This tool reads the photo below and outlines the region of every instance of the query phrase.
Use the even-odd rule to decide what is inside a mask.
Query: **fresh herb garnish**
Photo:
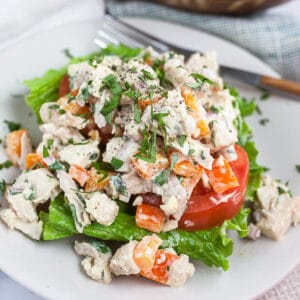
[[[295,168],[298,173],[300,173],[300,165],[295,165]]]
[[[114,169],[112,165],[106,162],[102,162],[102,161],[100,162],[94,162],[92,163],[92,167],[93,167],[98,171],[114,171]]]
[[[74,57],[71,53],[69,49],[66,48],[62,50],[65,56],[70,59],[73,59]]]
[[[170,175],[170,171],[168,170],[164,170],[160,172],[154,179],[154,183],[158,185],[159,186],[161,186],[165,184],[165,182],[166,184]]]
[[[47,149],[49,149],[49,151],[52,147],[54,143],[54,139],[48,139],[47,142]]]
[[[118,107],[121,95],[123,91],[122,88],[117,79],[114,75],[110,74],[103,79],[102,84],[103,82],[103,87],[108,88],[112,94],[112,98],[110,101],[106,101],[103,108],[102,107],[101,113],[105,116],[109,114],[115,110]]]
[[[153,111],[151,111],[151,116],[153,120],[156,120],[163,134],[164,144],[165,151],[167,151],[168,143],[168,137],[166,129],[166,124],[163,118],[169,115],[169,112],[161,113],[153,113]],[[152,109],[152,106],[151,107]]]
[[[0,182],[0,197],[3,197],[5,193],[7,185],[7,184],[3,178]]]
[[[171,158],[170,170],[171,172],[174,168],[174,167],[178,160],[178,154],[176,153],[172,153]]]
[[[186,135],[181,135],[179,138],[179,143],[180,147],[183,147],[186,139]]]
[[[4,120],[4,124],[5,122],[10,132],[18,130],[21,128],[21,124],[13,122],[13,121]]]
[[[91,160],[97,160],[98,156],[98,153],[92,153],[89,158]]]
[[[271,121],[267,118],[264,118],[260,120],[259,123],[264,126],[265,125]]]
[[[65,169],[64,165],[59,162],[60,161],[55,160],[55,162],[48,166],[50,170],[63,170]]]
[[[47,147],[45,146],[43,146],[43,158],[45,158],[49,157],[49,153]]]
[[[141,142],[141,145],[139,149],[139,153],[134,156],[137,158],[146,161],[150,163],[154,163],[156,160],[156,143],[157,129],[155,126],[152,133],[148,132],[147,128],[145,127],[142,131],[143,138]]]
[[[51,106],[50,104],[48,108],[51,109],[58,109],[61,107],[57,104],[52,104]]]
[[[191,84],[187,84],[187,86],[192,88],[195,89],[201,88],[205,82],[206,83],[213,84],[213,81],[212,81],[208,78],[202,75],[197,73],[194,73],[190,75],[197,81],[195,83]]]
[[[123,165],[123,161],[118,159],[114,157],[113,157],[111,161],[111,164],[115,170],[118,170]]]
[[[89,97],[90,96],[88,87],[84,87],[80,89],[78,96],[78,98],[82,99],[85,103],[88,103]]]
[[[11,161],[8,160],[2,163],[0,163],[0,170],[4,169],[5,168],[9,168],[13,165]]]
[[[268,100],[268,99],[270,96],[270,92],[267,90],[263,90],[261,96],[260,95],[260,100],[264,101]]]
[[[153,62],[152,67],[160,81],[160,84],[165,87],[169,87],[172,86],[172,83],[166,78],[164,68],[165,61],[163,60],[158,59],[154,59]]]

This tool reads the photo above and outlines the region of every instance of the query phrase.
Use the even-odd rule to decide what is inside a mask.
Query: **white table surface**
[[[3,300],[42,300],[42,298],[34,294],[34,293],[17,283],[2,272],[0,270],[0,299]],[[294,0],[286,4],[268,10],[267,14],[275,14],[282,13],[280,14],[298,15],[300,18],[300,0]],[[275,296],[277,299],[282,298],[278,294],[276,290],[272,290],[264,297],[261,299],[273,299]],[[290,276],[298,277],[298,282],[294,283],[295,284],[300,285],[300,270],[295,270]],[[283,281],[286,282],[288,278]],[[296,297],[292,299],[297,299]]]

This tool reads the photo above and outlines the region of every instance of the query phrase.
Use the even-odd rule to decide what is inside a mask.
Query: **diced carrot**
[[[210,130],[208,126],[203,119],[201,115],[198,107],[196,103],[196,100],[192,93],[184,90],[182,92],[182,96],[184,99],[186,105],[189,109],[189,114],[193,117],[197,124],[197,127],[200,131],[200,136],[205,136],[209,134],[210,132]]]
[[[152,104],[157,103],[161,98],[159,97],[157,97],[151,101],[150,99],[144,99],[146,100],[140,99],[138,101],[138,105],[141,110],[143,110],[149,105],[152,103]]]
[[[20,130],[13,131],[8,134],[6,138],[6,152],[9,159],[13,164],[17,164],[19,159],[21,155],[21,143],[22,135],[24,134],[28,134],[28,133],[27,129],[18,129]]]
[[[88,181],[90,176],[88,171],[82,167],[77,165],[72,165],[69,169],[69,175],[75,180],[83,187],[87,181]]]
[[[98,174],[97,170],[95,168],[91,168],[91,169],[89,172],[89,177],[84,188],[84,189],[85,192],[89,192],[102,191],[108,183],[109,181],[109,176],[105,177],[105,175],[101,173],[102,174]]]
[[[150,66],[152,66],[153,62],[153,60],[151,56],[147,57],[147,59],[145,61],[146,64]]]
[[[157,233],[161,231],[165,216],[162,210],[159,208],[152,205],[146,204],[141,204],[137,206],[137,208],[135,218],[137,226],[148,230]]]
[[[210,130],[208,126],[204,120],[202,119],[200,119],[197,123],[197,128],[200,129],[200,134],[201,136],[205,136],[209,134],[210,132]]]
[[[60,97],[62,98],[58,99],[57,104],[61,106],[64,110],[68,111],[73,114],[76,115],[76,114],[87,115],[91,112],[88,106],[81,106],[75,101],[68,101],[67,97]],[[77,95],[78,91],[79,90],[75,90],[71,92],[71,95]]]
[[[132,156],[131,160],[135,170],[137,174],[141,177],[146,180],[150,180],[151,179],[155,176],[159,174],[162,170],[167,169],[169,166],[169,162],[168,158],[164,155],[159,153],[156,153],[156,161],[153,163],[147,162],[145,161]]]
[[[221,194],[230,189],[239,186],[239,184],[238,180],[233,171],[229,163],[223,158],[223,160],[220,164],[220,158],[216,159],[215,159],[212,166],[212,170],[206,170],[207,175],[209,179],[209,183],[210,183],[214,191]]]
[[[159,247],[162,243],[162,241],[158,236],[154,234],[150,236],[146,236],[139,242],[134,251],[133,257],[136,264],[137,264],[141,271],[146,273],[150,271],[154,265],[155,259],[155,255]]]
[[[190,161],[186,160],[175,164],[173,170],[175,174],[186,177],[199,176],[199,175],[201,176],[202,171],[202,167],[199,165],[193,165]]]
[[[144,277],[149,279],[160,283],[165,284],[167,283],[169,275],[168,274],[168,270],[172,263],[179,258],[177,255],[165,250],[157,250],[155,257],[155,260],[154,265],[150,271],[149,272],[145,272],[141,271],[140,274]]]
[[[33,168],[35,166],[39,167],[37,166],[41,165],[41,166],[46,168],[47,166],[47,165],[44,161],[43,163],[43,159],[39,154],[35,153],[29,153],[26,157],[25,167],[27,170]]]

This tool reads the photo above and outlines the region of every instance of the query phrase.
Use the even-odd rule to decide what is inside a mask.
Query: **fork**
[[[121,43],[127,46],[137,48],[143,48],[150,45],[153,49],[154,55],[169,51],[173,51],[182,54],[186,57],[188,57],[196,51],[194,51],[171,44],[138,29],[126,23],[106,12],[103,18],[101,28],[98,32],[98,35],[94,41],[99,47],[104,48],[109,44],[113,44],[116,45]],[[265,90],[268,90],[284,96],[295,99],[300,100],[300,82],[292,81],[260,74],[223,65],[220,65],[220,72],[222,76],[228,76],[234,79],[256,86]]]

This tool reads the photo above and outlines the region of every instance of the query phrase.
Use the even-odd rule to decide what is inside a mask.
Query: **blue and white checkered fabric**
[[[143,1],[124,1],[110,0],[106,2],[108,8],[112,14],[117,16],[148,17],[155,18],[190,26],[201,29],[220,36],[247,49],[267,63],[280,73],[285,78],[300,81],[300,18],[295,16],[259,14],[244,17],[216,16],[193,13],[156,4]]]

